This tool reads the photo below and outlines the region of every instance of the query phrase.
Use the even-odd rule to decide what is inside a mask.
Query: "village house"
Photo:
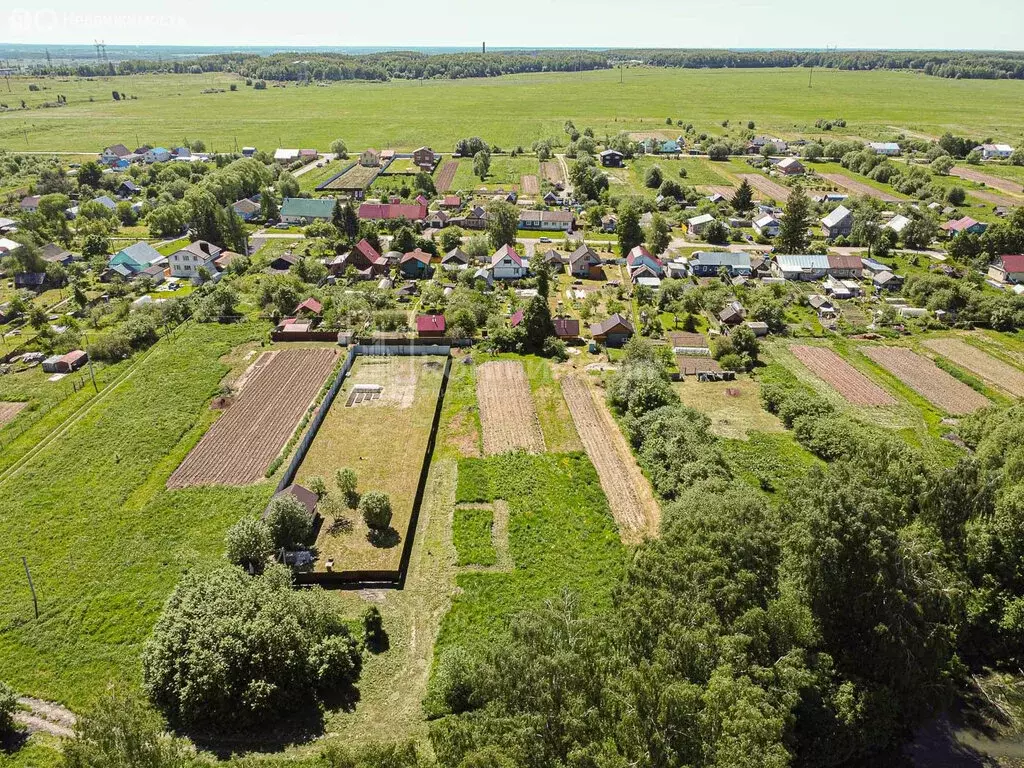
[[[329,221],[333,213],[335,201],[330,198],[317,199],[305,198],[284,198],[280,210],[281,222],[300,225],[308,225],[315,221]]]
[[[197,282],[200,280],[200,271],[204,270],[213,275],[218,273],[215,261],[222,253],[223,249],[207,241],[198,240],[171,254],[169,258],[170,272],[173,278],[187,278]]]
[[[560,210],[551,211],[543,210],[529,210],[520,212],[518,225],[520,229],[529,230],[548,230],[569,231],[573,229],[574,219],[572,212]]]
[[[687,224],[687,230],[689,234],[698,237],[702,236],[707,226],[715,220],[711,214],[704,214],[688,219]]]
[[[55,355],[43,361],[42,366],[43,371],[49,373],[62,373],[67,374],[79,369],[88,362],[88,354],[83,350],[75,350],[64,355]]]
[[[286,165],[298,159],[299,155],[299,150],[290,148],[278,148],[275,152],[273,158],[277,162],[282,163]]]
[[[590,326],[590,332],[594,341],[611,348],[618,348],[624,345],[634,333],[633,324],[622,315],[617,313],[604,320]]]
[[[118,144],[105,147],[100,154],[100,161],[106,165],[112,165],[123,159],[129,159],[133,154],[124,144]]]
[[[368,167],[376,167],[381,165],[381,157],[380,152],[372,148],[368,148],[361,153],[358,161],[361,166]]]
[[[412,279],[416,279],[429,277],[432,272],[430,265],[431,255],[418,248],[410,252],[404,254],[399,265],[399,269],[404,277]]]
[[[352,268],[360,279],[378,278],[388,273],[389,267],[388,261],[364,238],[359,241],[348,253],[336,257],[328,263],[329,272],[335,275],[342,275]]]
[[[565,341],[570,342],[578,340],[580,332],[580,324],[579,319],[562,317],[555,317],[553,323],[556,337]]]
[[[854,217],[852,212],[844,206],[840,205],[821,220],[822,231],[825,237],[830,240],[840,237],[847,237],[851,234],[854,222]]]
[[[821,254],[777,254],[771,266],[773,274],[786,280],[795,281],[809,281],[823,278],[828,274],[829,266],[828,256]]]
[[[19,207],[22,214],[35,213],[38,209],[40,200],[40,196],[36,195],[31,196],[27,196],[21,199]]]
[[[523,260],[512,246],[506,244],[494,253],[491,260],[491,271],[493,278],[497,280],[512,279],[521,279],[529,275],[528,263]]]
[[[43,246],[40,250],[40,254],[43,259],[49,263],[56,263],[65,266],[74,261],[74,256],[71,252],[60,246],[52,242]]]
[[[902,233],[905,228],[911,223],[911,219],[905,215],[898,214],[891,219],[885,224],[884,228],[889,229],[896,233],[897,235]]]
[[[780,221],[772,215],[766,214],[757,219],[753,223],[753,228],[757,234],[767,238],[775,238],[779,233],[781,225]]]
[[[578,277],[594,279],[598,279],[602,276],[601,269],[601,262],[600,258],[596,252],[588,246],[584,244],[577,248],[573,253],[568,256],[568,268],[571,275]]]
[[[443,337],[446,332],[446,320],[443,314],[424,314],[416,316],[416,324],[417,336],[425,338],[432,338]]]
[[[161,163],[170,161],[171,157],[170,151],[162,147],[156,147],[148,150],[143,156],[143,161],[147,164]]]
[[[899,291],[902,287],[904,281],[903,277],[895,274],[890,271],[886,270],[872,275],[872,283],[877,290]]]
[[[806,169],[799,159],[792,157],[787,157],[780,161],[775,167],[778,172],[784,175],[791,176],[796,176],[806,174]]]
[[[745,308],[737,301],[732,301],[719,313],[718,318],[721,324],[725,326],[734,326],[739,325],[745,320]]]
[[[442,267],[449,270],[457,270],[466,268],[470,260],[469,256],[463,252],[460,248],[456,247],[445,254],[441,261]]]
[[[363,203],[359,206],[358,215],[359,219],[376,220],[399,220],[404,219],[410,222],[420,222],[425,220],[428,215],[427,205],[413,203],[409,204],[397,203]]]
[[[977,235],[983,234],[987,228],[987,224],[979,222],[968,216],[965,216],[960,219],[947,221],[940,226],[941,230],[946,233],[948,237],[953,237],[965,233]]]
[[[433,150],[429,147],[424,146],[417,149],[413,152],[413,163],[422,170],[431,171],[436,163],[437,158]]]
[[[827,274],[840,279],[849,278],[860,279],[863,274],[863,267],[861,258],[855,255],[848,255],[830,254],[826,257],[828,263],[827,270]]]
[[[617,223],[617,216],[610,214],[602,217],[601,222],[601,231],[605,233],[613,233],[616,231]]]
[[[460,208],[462,204],[461,198],[457,195],[445,195],[440,202],[440,207],[451,210],[456,210]]]
[[[146,242],[138,242],[119,251],[111,257],[108,263],[108,268],[113,272],[130,279],[152,265],[161,266],[165,264],[167,259]]]
[[[142,192],[142,188],[133,181],[129,179],[126,179],[118,186],[116,192],[118,196],[124,199],[128,199]]]
[[[607,167],[621,167],[625,156],[623,153],[613,149],[607,149],[599,153],[599,158],[602,166]]]
[[[899,144],[894,142],[870,142],[867,147],[877,154],[887,156],[898,156],[901,152],[901,148]]]
[[[243,221],[248,222],[260,216],[261,208],[260,204],[251,199],[244,198],[232,204],[232,209]]]
[[[272,274],[284,274],[289,272],[292,266],[299,262],[299,257],[291,252],[287,252],[277,256],[268,264],[267,271]]]
[[[976,151],[980,151],[984,160],[1008,159],[1013,153],[1013,147],[1007,144],[993,144],[987,143],[974,148]]]
[[[636,282],[640,277],[662,277],[664,273],[664,267],[661,261],[650,253],[645,246],[637,245],[627,254],[626,265],[632,282]]]
[[[743,276],[749,276],[752,272],[752,268],[750,254],[743,252],[720,252],[700,251],[692,254],[689,263],[691,273],[698,277],[716,277],[724,267],[730,277]]]
[[[1024,282],[1024,255],[1015,254],[999,256],[988,268],[988,277],[1000,283],[1020,284]]]

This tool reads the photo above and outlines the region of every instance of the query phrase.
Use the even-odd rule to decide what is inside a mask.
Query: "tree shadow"
[[[385,529],[370,529],[367,534],[367,539],[374,547],[381,548],[392,548],[398,545],[401,540],[400,534],[392,527]]]
[[[29,731],[17,727],[17,723],[15,723],[16,730],[6,734],[0,734],[0,755],[12,755],[24,747],[30,735]]]
[[[365,640],[365,648],[375,655],[387,652],[390,648],[390,639],[386,631],[382,629],[379,634],[371,636],[367,636]]]
[[[332,519],[332,521],[327,531],[329,535],[334,536],[350,533],[354,527],[352,520],[346,517],[341,516],[337,516]]]

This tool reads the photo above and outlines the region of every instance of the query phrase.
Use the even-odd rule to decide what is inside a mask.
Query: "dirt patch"
[[[735,193],[736,187],[732,186],[712,185],[703,185],[697,187],[698,191],[708,195],[708,196],[721,195],[727,198],[731,199]]]
[[[942,338],[923,341],[925,346],[966,369],[979,375],[987,381],[1017,397],[1024,397],[1024,373],[1012,366],[958,339]]]
[[[53,703],[29,697],[18,697],[18,703],[29,711],[16,711],[14,715],[14,721],[31,732],[44,732],[55,736],[69,738],[73,736],[73,729],[76,723],[76,716],[71,711],[64,707]]]
[[[538,175],[521,175],[520,184],[523,195],[535,196],[539,194],[540,190]]]
[[[578,376],[567,376],[561,380],[564,397],[586,451],[597,471],[604,491],[624,541],[634,541],[657,532],[660,510],[649,485],[636,463],[626,442],[603,402],[598,402],[592,388]]]
[[[454,160],[446,160],[441,166],[436,176],[435,185],[436,190],[441,193],[448,192],[450,189],[458,168],[458,161]]]
[[[932,403],[950,414],[959,415],[967,414],[990,405],[988,399],[936,366],[932,361],[919,355],[908,349],[899,347],[870,346],[862,350],[866,356],[889,371],[916,392]]]
[[[756,190],[779,202],[784,202],[788,199],[791,189],[767,178],[760,174],[739,174],[739,178],[747,181]]]
[[[413,358],[383,358],[363,357],[359,365],[353,369],[351,376],[346,382],[346,388],[351,391],[350,397],[360,394],[358,390],[360,386],[378,386],[382,389],[376,393],[364,391],[359,401],[363,404],[396,406],[403,409],[411,408],[415,398],[418,372],[420,364]]]
[[[214,424],[166,482],[169,488],[180,488],[198,485],[245,485],[261,479],[267,468],[284,446],[323,385],[336,360],[337,351],[333,349],[304,349],[278,352],[269,363],[259,366],[234,404]]]
[[[535,453],[542,453],[546,450],[544,440],[529,384],[522,363],[513,361],[494,361],[480,366],[478,370],[477,392],[483,435],[484,453],[490,455],[521,449]]]
[[[564,184],[565,180],[562,168],[560,163],[556,161],[545,161],[540,163],[540,173],[542,178],[552,184]]]
[[[898,202],[904,199],[894,194],[882,191],[866,183],[851,178],[839,173],[821,173],[820,176],[838,187],[860,195],[865,195],[879,200],[885,202]]]
[[[984,184],[992,189],[1019,195],[1024,193],[1024,186],[1012,180],[988,174],[970,167],[956,165],[951,169],[950,174],[966,180]],[[974,194],[979,194],[974,190],[970,190]],[[1020,204],[1016,203],[1011,202],[1010,204]]]
[[[479,432],[472,413],[468,409],[464,409],[452,418],[448,428],[448,442],[458,450],[459,455],[467,457],[480,457],[479,440]]]
[[[27,406],[28,402],[0,402],[0,428],[11,421]]]
[[[823,347],[811,346],[794,346],[789,349],[799,361],[819,378],[830,385],[851,404],[869,406],[897,405],[896,399],[861,373],[832,350]]]

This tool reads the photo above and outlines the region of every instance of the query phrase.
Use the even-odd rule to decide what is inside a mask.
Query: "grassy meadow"
[[[95,398],[59,438],[0,480],[0,574],[0,664],[5,680],[21,691],[80,708],[98,695],[109,680],[138,681],[140,647],[181,573],[222,555],[224,531],[246,511],[259,508],[269,497],[273,486],[265,482],[246,488],[197,488],[180,491],[165,490],[166,479],[216,417],[206,404],[227,372],[244,361],[224,357],[236,346],[257,337],[265,328],[260,324],[247,323],[231,326],[194,326],[155,347],[143,363],[110,390]],[[26,556],[38,594],[40,618],[35,619],[21,559]]]
[[[202,139],[210,149],[227,151],[239,147],[313,146],[325,150],[333,138],[344,137],[351,150],[371,146],[415,147],[427,143],[446,152],[464,135],[479,135],[504,147],[528,146],[537,138],[561,134],[566,118],[594,129],[596,134],[664,130],[667,116],[692,124],[700,131],[721,131],[721,121],[756,121],[758,130],[786,135],[815,132],[815,119],[844,117],[850,136],[895,135],[901,128],[936,137],[947,130],[1019,144],[1024,131],[1024,117],[1018,107],[1024,97],[1024,82],[1009,80],[953,80],[901,72],[858,72],[819,70],[810,89],[804,69],[696,70],[641,68],[626,70],[621,85],[618,71],[528,74],[486,79],[334,83],[325,88],[292,85],[256,91],[232,74],[151,75],[82,79],[13,78],[5,103],[17,105],[23,98],[30,109],[0,113],[0,149],[93,152],[110,143],[174,145],[187,139]],[[69,102],[61,108],[34,108],[61,93]],[[116,103],[110,96],[115,88],[129,97]],[[223,88],[223,93],[201,93],[210,88]],[[42,86],[41,91],[29,91],[30,83]]]

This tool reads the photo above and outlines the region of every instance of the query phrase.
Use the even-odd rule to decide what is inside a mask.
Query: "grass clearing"
[[[490,168],[487,176],[483,181],[473,172],[473,160],[460,159],[450,190],[460,191],[481,190],[519,190],[522,175],[537,175],[539,171],[539,160],[534,156],[522,156],[512,157],[508,155],[492,155]]]
[[[700,383],[691,378],[673,385],[683,404],[707,415],[711,420],[713,433],[723,438],[738,440],[746,440],[751,432],[780,433],[786,431],[778,418],[763,409],[760,400],[760,384],[756,380],[742,376],[731,382],[710,382]]]
[[[243,514],[264,504],[273,489],[269,482],[243,489],[213,488],[166,491],[163,486],[177,462],[193,447],[212,420],[207,404],[230,367],[221,359],[231,348],[266,332],[263,323],[245,323],[222,326],[192,326],[168,343],[162,342],[137,368],[79,418],[69,430],[0,484],[0,507],[11,513],[0,516],[0,582],[10,586],[0,594],[0,663],[5,679],[20,691],[80,708],[94,698],[109,680],[136,683],[139,677],[139,650],[178,576],[185,570],[221,556],[224,531]],[[40,619],[35,621],[20,559],[27,556],[39,597]]]
[[[457,565],[462,566],[468,565],[491,566],[497,562],[497,554],[492,542],[492,532],[494,521],[493,509],[478,507],[460,507],[455,509],[453,527],[453,537],[456,550],[458,554]]]
[[[758,131],[791,134],[815,130],[812,123],[823,115],[841,115],[850,123],[849,132],[860,135],[889,133],[893,125],[930,134],[982,135],[1009,141],[1019,137],[1024,121],[1017,106],[1024,96],[1024,82],[1012,80],[954,80],[901,72],[820,70],[809,90],[803,68],[698,70],[639,68],[625,71],[622,84],[617,70],[576,73],[536,73],[482,79],[335,83],[323,88],[296,85],[255,91],[240,78],[223,72],[198,75],[143,75],[114,78],[65,78],[58,84],[69,105],[60,109],[35,109],[53,93],[28,91],[38,77],[12,78],[9,102],[25,101],[31,109],[0,114],[0,143],[12,150],[53,150],[98,152],[102,146],[126,139],[126,126],[151,143],[175,145],[184,135],[203,139],[211,151],[227,151],[239,143],[269,149],[279,146],[309,146],[324,149],[341,134],[353,150],[381,145],[412,149],[426,142],[445,151],[466,135],[479,135],[502,147],[527,146],[540,137],[562,136],[565,119],[593,128],[597,136],[630,131],[664,130],[665,115],[681,114],[700,131],[720,133],[722,120],[744,121],[756,117]],[[132,97],[115,103],[109,95],[115,87]],[[394,104],[402,104],[402,119],[395,119]],[[224,93],[201,93],[207,88],[224,88]]]
[[[369,530],[359,514],[346,508],[334,497],[321,511],[325,519],[317,543],[319,569],[327,558],[334,558],[336,570],[397,568],[411,515],[417,485],[443,374],[444,359],[440,357],[368,357],[359,356],[335,399],[296,475],[296,483],[305,484],[312,475],[324,478],[335,497],[334,475],[339,468],[350,467],[356,471],[360,493],[376,490],[389,494],[393,508],[392,535],[372,543],[368,536]],[[379,399],[350,404],[356,385],[383,385]]]

